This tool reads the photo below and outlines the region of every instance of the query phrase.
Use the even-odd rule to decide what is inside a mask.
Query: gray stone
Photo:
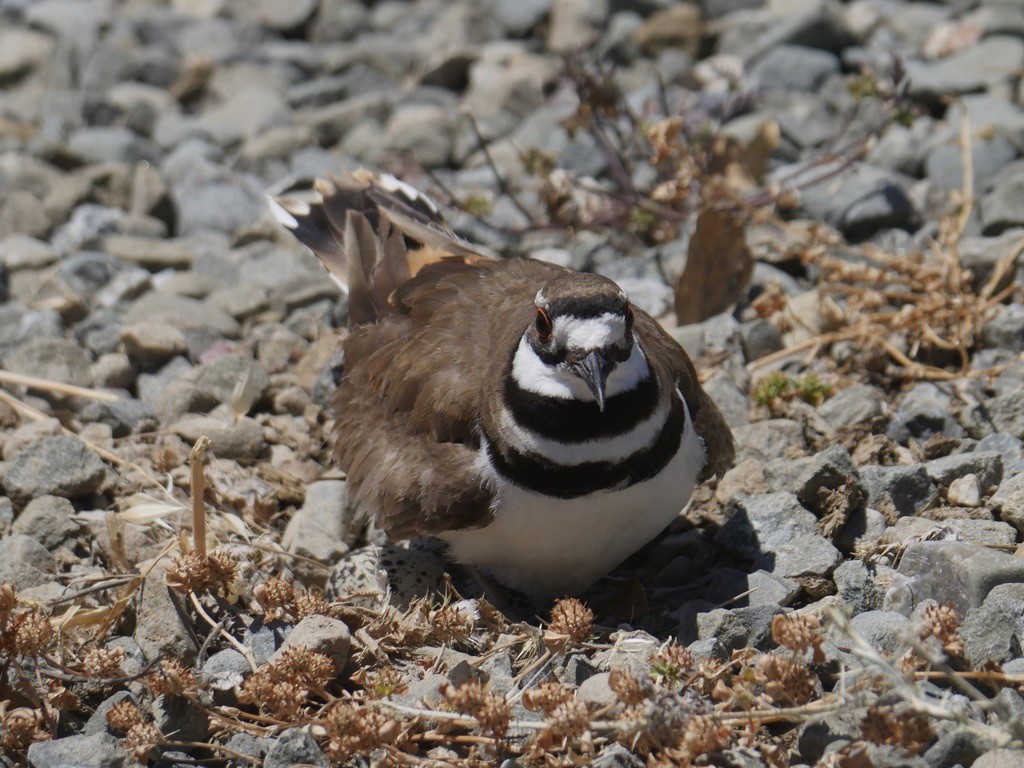
[[[901,559],[897,571],[904,579],[897,579],[885,597],[885,607],[907,614],[925,600],[933,599],[941,603],[952,603],[955,609],[962,615],[982,604],[994,587],[1004,584],[1024,583],[1024,560],[980,545],[959,541],[919,541],[908,545]]]
[[[886,590],[881,578],[883,574],[889,575],[894,572],[885,566],[868,564],[861,560],[846,560],[836,568],[833,575],[839,597],[847,604],[854,615],[868,611],[881,610]]]
[[[242,684],[244,680],[251,670],[250,666],[244,655],[233,648],[227,648],[210,656],[202,666],[202,677],[214,691],[231,691]]]
[[[856,468],[848,452],[842,446],[832,445],[816,455],[800,459],[775,459],[764,466],[765,476],[770,491],[787,491],[795,494],[803,506],[821,516],[827,511],[826,504],[827,491],[835,491],[845,486],[850,496],[851,508],[856,509],[863,505],[865,494]]]
[[[108,469],[97,454],[76,437],[61,435],[55,435],[38,441],[28,446],[6,469],[3,482],[9,496],[17,503],[24,504],[36,497],[48,495],[74,499],[88,496],[99,491],[107,481]]]
[[[644,762],[622,745],[617,743],[613,743],[601,750],[597,757],[592,760],[590,764],[591,768],[643,768]]]
[[[1024,471],[1024,442],[1008,433],[1002,432],[996,432],[985,436],[975,444],[973,450],[977,452],[994,452],[999,454],[1002,460],[1004,471],[1004,479]]]
[[[258,459],[267,446],[262,425],[247,416],[230,423],[224,419],[205,415],[184,415],[168,428],[193,445],[203,434],[210,439],[210,452],[215,456],[226,459]]]
[[[141,367],[147,369],[159,365],[176,356],[183,354],[187,348],[185,336],[180,329],[162,322],[140,322],[124,328],[121,333],[121,343],[126,354],[138,362]]]
[[[922,100],[938,102],[952,94],[965,94],[984,90],[987,86],[1009,77],[1024,66],[1024,43],[1017,38],[1001,35],[993,35],[947,57],[930,62],[911,60],[907,62],[911,95]]]
[[[823,181],[810,183],[799,177],[790,179],[790,183],[800,183],[800,205],[812,218],[819,219],[841,231],[850,239],[863,239],[882,229],[891,228],[912,229],[918,220],[918,213],[907,193],[902,179],[891,172],[864,164],[856,164]],[[827,175],[830,166],[815,166],[812,180]],[[780,178],[791,174],[793,169],[781,168],[775,174]]]
[[[963,431],[953,416],[951,397],[937,385],[929,382],[922,382],[915,385],[903,398],[887,431],[888,437],[899,442],[904,442],[911,438],[923,441],[934,435],[943,435],[949,437],[963,437]]]
[[[0,30],[0,82],[6,83],[15,80],[47,60],[54,49],[54,41],[50,36],[34,31],[13,26],[8,23]]]
[[[1003,180],[998,180],[992,190],[981,199],[979,207],[983,235],[996,236],[1012,228],[1024,226],[1024,214],[1021,207],[1024,202],[1024,176],[1016,175]]]
[[[749,424],[749,400],[745,392],[724,372],[715,376],[704,384],[704,389],[719,408],[730,427],[735,427]]]
[[[249,649],[258,665],[266,664],[283,643],[288,633],[291,629],[290,625],[275,621],[268,624],[259,619],[246,630],[242,641],[244,646]]]
[[[112,694],[97,706],[82,728],[81,735],[86,736],[101,734],[114,735],[110,730],[106,719],[107,713],[117,704],[123,701],[138,704],[132,693],[126,690],[121,690]]]
[[[118,739],[106,733],[98,733],[91,735],[79,735],[32,743],[27,751],[28,763],[31,768],[96,768],[119,768],[127,764],[128,755],[120,745]]]
[[[781,350],[783,346],[782,335],[776,326],[767,320],[757,318],[741,324],[741,332],[744,355],[747,362],[751,362],[774,352]]]
[[[930,768],[953,768],[957,766],[971,766],[984,753],[993,748],[994,744],[991,740],[976,733],[964,726],[958,725],[941,736],[923,755],[924,760]]]
[[[136,379],[136,372],[131,362],[125,354],[117,352],[101,354],[90,367],[90,374],[95,387],[127,390],[132,388]]]
[[[290,553],[313,559],[319,563],[334,563],[346,555],[358,537],[361,528],[354,510],[348,502],[346,482],[330,480],[311,483],[306,490],[306,497],[302,507],[295,512],[288,524],[282,538],[282,546]],[[295,562],[296,571],[305,583],[316,583],[322,587],[328,574],[323,568],[304,567],[301,560]]]
[[[57,570],[56,560],[44,546],[28,536],[12,533],[0,539],[0,583],[9,583],[19,590],[40,586],[51,581]]]
[[[10,303],[0,305],[0,356],[5,356],[34,340],[63,338],[63,326],[59,314],[52,310],[30,311]]]
[[[840,390],[819,407],[819,412],[833,427],[850,426],[872,420],[884,416],[884,398],[877,388],[864,384],[856,384],[850,387]]]
[[[412,105],[400,109],[395,112],[385,127],[382,139],[387,148],[396,152],[410,153],[420,163],[429,168],[446,165],[450,158],[454,142],[456,125],[452,112],[442,107],[427,105]]]
[[[95,401],[81,411],[80,416],[83,422],[104,424],[110,427],[113,438],[119,438],[145,431],[155,430],[157,426],[157,417],[152,407],[142,401],[129,398],[125,398],[114,401]]]
[[[50,244],[38,239],[22,234],[15,234],[0,241],[0,263],[10,271],[29,269],[35,270],[44,268],[55,262],[59,257],[59,253]]]
[[[609,684],[610,672],[598,672],[583,681],[577,690],[575,696],[576,700],[595,709],[613,705],[619,701]]]
[[[192,376],[195,387],[213,392],[221,403],[232,404],[232,397],[240,381],[247,380],[246,388],[251,394],[249,398],[255,406],[264,396],[269,385],[269,376],[260,362],[242,354],[228,354],[198,368]]]
[[[125,314],[124,319],[129,324],[141,322],[166,323],[186,332],[194,329],[209,328],[227,338],[236,338],[240,333],[240,327],[236,320],[224,311],[205,302],[183,296],[157,291],[151,291],[140,297]]]
[[[992,508],[999,512],[1002,519],[1015,527],[1019,532],[1024,533],[1024,474],[1019,474],[1004,481],[989,501]]]
[[[75,510],[67,499],[53,496],[43,496],[34,499],[25,507],[15,520],[12,527],[12,533],[28,536],[38,542],[51,551],[63,545],[72,544],[80,532],[80,525],[72,519]]]
[[[284,731],[281,735],[274,740],[263,761],[264,768],[291,768],[296,765],[329,766],[329,761],[311,734],[300,728],[293,728]]]
[[[869,610],[856,615],[851,620],[852,627],[858,634],[866,640],[871,647],[886,654],[893,654],[902,646],[902,632],[909,622],[907,617],[894,611],[876,610]]]
[[[802,427],[798,422],[787,419],[770,419],[734,428],[733,432],[737,447],[737,463],[749,459],[768,461],[777,457],[791,455],[795,452],[802,454],[806,449],[806,441]]]
[[[205,741],[209,728],[209,719],[205,711],[184,697],[168,695],[158,695],[150,708],[154,718],[154,723],[160,728],[161,732],[177,740],[186,741]]]
[[[1024,768],[1024,750],[1000,748],[984,753],[972,764],[971,768]]]
[[[265,203],[254,189],[245,184],[223,180],[201,183],[188,183],[174,187],[174,199],[179,212],[179,233],[185,235],[211,230],[231,235],[241,228],[256,222],[265,211]]]
[[[752,561],[755,567],[763,569],[777,576],[792,578],[807,575],[827,576],[842,559],[840,552],[818,532],[818,522],[814,515],[801,506],[795,495],[788,493],[754,494],[735,502],[732,514],[715,536],[715,542],[724,549]]]
[[[837,56],[826,51],[797,45],[780,45],[768,51],[751,69],[750,76],[759,84],[761,91],[783,91],[814,92],[824,83],[829,76],[839,72],[840,62]]]
[[[166,655],[181,659],[189,665],[194,661],[199,650],[200,642],[191,628],[188,615],[178,610],[178,602],[171,596],[171,589],[166,582],[166,572],[169,564],[160,561],[146,577],[138,599],[137,618],[134,638],[148,659]]]
[[[291,648],[302,648],[324,654],[334,662],[335,669],[340,673],[344,668],[347,661],[351,642],[350,634],[346,625],[340,620],[321,615],[311,615],[301,620],[286,637],[283,643],[271,658],[271,663],[281,658]]]
[[[983,333],[983,341],[986,346],[1003,349],[1016,353],[1024,352],[1024,312],[1019,304],[1014,304],[998,308],[998,313],[985,326]]]
[[[1006,392],[964,410],[961,414],[961,419],[967,434],[974,438],[980,439],[994,432],[1006,432],[1019,439],[1024,439],[1024,387],[1019,390]]]
[[[72,341],[59,338],[39,338],[31,340],[4,355],[3,359],[4,367],[13,372],[77,386],[90,387],[92,383],[90,372],[90,362],[81,346]]]
[[[1024,590],[1024,584],[1003,584],[993,588],[980,606],[969,611],[963,622],[961,633],[964,643],[966,658],[974,665],[980,665],[989,660],[1000,664],[1024,655]]]
[[[886,467],[878,466],[861,466],[860,475],[863,485],[867,492],[869,505],[876,507],[890,502],[898,515],[916,515],[931,505],[937,498],[937,491],[924,465]]]
[[[978,138],[971,142],[973,180],[977,188],[983,188],[986,181],[994,176],[1017,157],[1017,151],[1011,142],[1000,135],[986,139]],[[960,190],[963,185],[962,153],[958,142],[952,140],[932,150],[925,159],[925,171],[930,181],[935,187],[945,190]]]
[[[953,454],[926,462],[925,469],[931,479],[937,483],[949,487],[954,480],[972,474],[977,477],[983,492],[1000,484],[1003,474],[1003,462],[999,453],[975,451],[967,454]]]
[[[85,126],[71,133],[66,150],[77,159],[87,164],[112,163],[133,163],[153,161],[157,153],[156,147],[152,143],[141,138],[128,128],[113,126]]]

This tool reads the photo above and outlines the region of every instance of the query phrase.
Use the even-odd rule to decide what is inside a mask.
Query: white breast
[[[608,572],[664,529],[688,503],[697,476],[705,464],[705,449],[686,408],[686,427],[678,451],[656,477],[620,490],[610,490],[567,500],[536,493],[503,481],[491,467],[484,448],[480,455],[481,467],[497,488],[494,504],[494,521],[483,529],[445,532],[441,537],[448,543],[451,555],[460,562],[485,568],[504,584],[529,594],[558,595],[579,592]]]

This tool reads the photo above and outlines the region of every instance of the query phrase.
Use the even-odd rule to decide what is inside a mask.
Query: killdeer
[[[579,593],[653,538],[686,506],[696,481],[728,468],[735,454],[731,433],[717,407],[701,387],[694,366],[682,348],[611,280],[535,260],[489,258],[453,233],[432,201],[395,177],[360,172],[341,182],[317,182],[314,200],[275,199],[275,214],[349,292],[349,333],[344,342],[344,371],[336,394],[336,459],[347,474],[357,505],[393,538],[438,536],[454,560],[484,570],[499,582],[529,595]]]

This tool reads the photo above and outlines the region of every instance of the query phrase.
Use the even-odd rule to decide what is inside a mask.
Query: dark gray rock
[[[974,452],[993,452],[999,454],[1002,460],[1004,471],[1004,478],[1009,478],[1024,471],[1024,442],[1008,433],[1002,432],[995,432],[984,437],[973,446]]]
[[[869,610],[854,616],[851,620],[851,624],[854,630],[867,641],[870,646],[887,654],[893,654],[902,646],[902,633],[909,624],[908,618],[900,613],[894,611],[878,610]]]
[[[307,487],[305,501],[289,522],[282,537],[282,544],[288,552],[313,559],[319,563],[335,563],[346,555],[358,537],[361,527],[354,510],[349,503],[346,481],[328,481],[313,482]],[[301,561],[296,561],[296,572],[308,583],[324,584],[328,574],[323,568],[301,567]]]
[[[285,731],[274,740],[263,761],[264,768],[289,768],[297,764],[317,766],[327,766],[329,761],[311,734],[301,728],[293,728]]]
[[[912,229],[918,221],[919,215],[905,188],[904,180],[891,172],[864,164],[857,164],[824,181],[816,182],[812,181],[827,174],[829,166],[815,166],[813,178],[791,178],[788,182],[801,184],[800,205],[811,217],[822,220],[844,233],[849,239],[857,240],[869,237],[877,231],[888,228]],[[790,175],[793,169],[782,168],[775,172],[777,179]]]
[[[42,585],[51,581],[57,569],[57,563],[48,550],[41,544],[28,536],[12,533],[0,539],[0,583],[6,582],[11,584],[17,589],[25,589]]]
[[[978,139],[971,142],[973,180],[977,188],[983,188],[985,182],[994,176],[1017,157],[1017,150],[1011,142],[1001,135],[986,139]],[[951,141],[941,145],[929,153],[925,161],[925,171],[930,181],[935,187],[946,190],[961,189],[963,184],[962,154],[958,141]]]
[[[747,362],[751,362],[783,348],[782,335],[774,324],[762,319],[759,318],[742,323],[741,332],[744,355]]]
[[[960,541],[921,541],[908,544],[897,569],[899,575],[886,595],[885,607],[908,615],[916,606],[929,599],[951,604],[962,615],[982,605],[994,587],[1004,584],[1016,584],[1024,582],[1024,563],[1020,558],[979,545]]]
[[[51,551],[63,545],[73,544],[81,529],[80,525],[72,519],[75,510],[67,499],[53,496],[43,496],[34,499],[25,507],[15,520],[12,527],[12,533],[28,536],[38,542]]]
[[[887,437],[902,443],[911,438],[922,441],[934,435],[943,435],[949,437],[963,437],[963,430],[953,416],[951,396],[937,385],[929,382],[923,382],[915,385],[903,398],[887,431]]]
[[[22,345],[5,354],[3,358],[4,367],[13,372],[73,385],[87,387],[92,386],[90,371],[90,361],[80,345],[70,340],[59,338],[43,338],[28,340]]]
[[[290,625],[272,621],[269,625],[259,620],[249,627],[243,638],[243,645],[251,650],[258,665],[266,664],[281,646],[291,629]]]
[[[859,722],[861,714],[852,709],[846,709],[805,721],[800,727],[796,744],[797,750],[802,760],[811,765],[816,764],[827,751],[832,751],[832,745],[849,742],[860,737],[861,733]]]
[[[206,739],[209,728],[209,718],[204,710],[183,697],[167,695],[161,695],[156,697],[150,709],[154,717],[154,721],[163,734],[174,734],[173,739],[184,741],[202,741]]]
[[[33,743],[28,750],[28,763],[31,768],[67,768],[71,766],[78,768],[120,768],[128,763],[128,755],[121,747],[117,738],[106,733],[96,733],[92,735],[80,735]]]
[[[891,569],[880,565],[870,565],[861,560],[852,559],[844,562],[835,569],[833,576],[839,597],[847,604],[854,615],[869,611],[876,611],[882,608],[886,589],[880,576],[893,573]]]
[[[1001,664],[1012,659],[1021,657],[1024,653],[1024,584],[1003,584],[993,588],[980,607],[975,608],[968,613],[961,628],[961,636],[964,642],[966,658],[975,666],[991,660]]]
[[[964,410],[960,417],[967,434],[973,438],[980,439],[995,432],[1006,432],[1019,439],[1024,439],[1024,387],[1018,390],[1002,393]]]
[[[969,474],[974,474],[978,479],[983,492],[999,484],[1003,474],[1003,465],[1001,457],[997,452],[975,452],[965,454],[953,454],[926,462],[924,466],[930,478],[935,482],[947,487],[955,480]]]
[[[109,730],[106,715],[116,705],[123,701],[128,701],[134,704],[138,703],[132,693],[126,690],[121,690],[114,693],[99,704],[90,716],[82,728],[81,735],[88,736],[97,734],[116,735]]]
[[[704,386],[705,390],[719,408],[730,427],[734,427],[748,424],[750,403],[746,393],[725,373],[720,373],[708,381]]]
[[[242,683],[251,670],[250,666],[243,654],[232,648],[227,648],[212,655],[202,666],[202,676],[208,683],[213,690],[218,692],[231,691]]]
[[[987,323],[983,332],[983,341],[986,346],[1004,349],[1016,353],[1024,352],[1024,312],[1018,303],[1000,308],[996,316]]]
[[[734,502],[730,517],[715,536],[715,543],[724,549],[753,562],[754,566],[781,577],[794,578],[805,575],[827,576],[842,559],[840,552],[818,532],[817,518],[801,506],[795,495],[788,493],[755,494]]]
[[[958,725],[941,736],[923,755],[924,760],[930,768],[953,768],[957,766],[972,766],[980,756],[994,747],[993,742],[962,725]]]
[[[787,491],[795,494],[802,505],[820,516],[826,512],[827,491],[836,491],[845,486],[850,496],[852,510],[861,507],[866,497],[858,472],[848,452],[842,446],[832,445],[816,455],[794,460],[778,458],[765,465],[765,478],[771,491]]]
[[[142,401],[130,398],[126,398],[113,401],[95,401],[82,410],[80,416],[83,422],[107,424],[111,429],[112,436],[117,438],[141,432],[155,430],[157,426],[157,417],[152,407]]]
[[[950,56],[933,61],[909,60],[907,64],[911,95],[920,99],[937,103],[951,94],[966,94],[985,90],[987,86],[1007,77],[1013,72],[1024,66],[1024,44],[1017,38],[1001,35],[993,35],[977,43],[968,46]]]
[[[860,475],[863,486],[867,492],[868,504],[873,507],[890,502],[899,515],[916,515],[931,505],[938,497],[937,491],[924,465],[886,467],[878,466],[866,466],[861,468]]]
[[[248,379],[247,389],[252,393],[250,398],[255,406],[262,399],[269,385],[269,378],[263,366],[259,361],[240,354],[230,354],[221,357],[211,363],[198,367],[193,375],[193,382],[196,387],[213,392],[222,403],[231,404],[233,394],[240,381]]]
[[[190,618],[183,610],[179,610],[180,595],[172,592],[166,581],[167,564],[160,562],[152,569],[144,581],[138,601],[136,626],[134,638],[148,659],[164,655],[172,655],[188,664],[194,661],[200,646],[200,641],[192,630]]]
[[[834,427],[850,426],[872,420],[883,416],[885,411],[884,399],[878,388],[863,384],[856,384],[850,387],[840,390],[818,408],[820,415]]]
[[[829,76],[840,71],[840,59],[832,53],[818,49],[795,45],[782,45],[769,50],[752,68],[750,74],[764,92],[778,90],[784,91],[815,92]]]
[[[805,452],[807,445],[803,427],[797,422],[790,419],[770,419],[736,427],[733,431],[737,447],[737,463],[750,459],[766,461],[783,456],[792,455],[793,452]]]
[[[48,495],[74,499],[88,496],[99,491],[107,481],[108,469],[97,454],[76,437],[57,435],[38,440],[30,445],[12,461],[5,471],[3,482],[9,496],[17,503],[24,504],[36,497]]]
[[[1024,216],[1020,207],[1024,202],[1024,176],[1017,174],[1004,179],[997,179],[992,190],[981,199],[979,209],[983,235],[996,236],[1012,228],[1024,226]]]

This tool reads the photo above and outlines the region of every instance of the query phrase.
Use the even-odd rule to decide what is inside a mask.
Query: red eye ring
[[[546,342],[550,340],[552,335],[552,328],[550,320],[542,308],[537,308],[536,312],[535,327],[540,340]]]

